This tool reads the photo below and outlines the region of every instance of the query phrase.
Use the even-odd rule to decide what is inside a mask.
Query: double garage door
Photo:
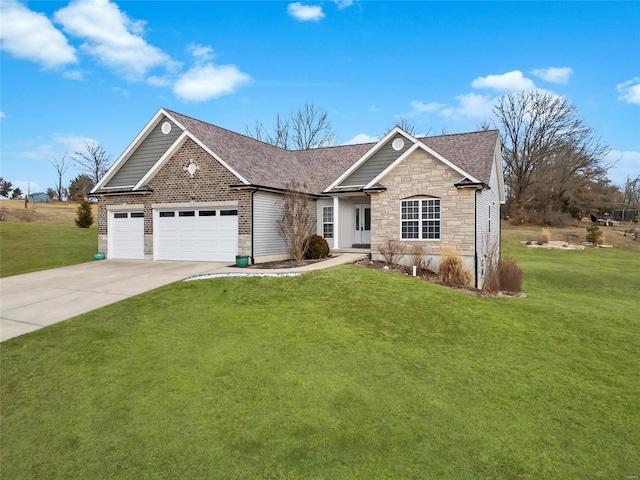
[[[199,209],[165,209],[153,211],[154,260],[209,261],[233,262],[237,254],[238,248],[238,215],[236,209],[203,208]],[[113,212],[111,227],[111,258],[144,258],[144,218],[142,212]]]

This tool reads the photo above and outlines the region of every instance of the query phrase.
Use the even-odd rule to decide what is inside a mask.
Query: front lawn
[[[353,266],[340,267],[294,278],[232,278],[176,283],[2,344],[2,467],[1,478],[48,478],[397,479],[509,479],[626,478],[640,474],[640,341],[638,253],[597,249],[575,252],[526,249],[514,243],[507,249],[524,266],[526,298],[480,298],[410,278]]]
[[[0,227],[0,276],[2,277],[93,261],[93,254],[97,252],[97,228],[82,228],[66,226],[22,223],[1,222]]]

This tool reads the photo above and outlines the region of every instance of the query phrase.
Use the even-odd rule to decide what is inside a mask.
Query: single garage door
[[[109,258],[120,259],[144,259],[144,213],[141,211],[132,211],[130,212],[109,212]]]
[[[160,260],[201,261],[210,261],[233,262],[238,250],[238,213],[236,209],[187,209],[183,210],[161,210],[154,213],[156,252],[155,259]]]

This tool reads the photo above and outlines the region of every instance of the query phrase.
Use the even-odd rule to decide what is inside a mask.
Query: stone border
[[[300,276],[303,274],[298,272],[282,273],[265,273],[258,272],[254,273],[217,273],[196,275],[185,279],[182,281],[202,280],[220,278],[252,277],[295,277]]]

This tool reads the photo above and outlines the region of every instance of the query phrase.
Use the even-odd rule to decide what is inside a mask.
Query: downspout
[[[250,251],[251,265],[255,264],[254,255],[254,195],[258,190],[257,188],[251,191],[251,200],[250,205],[251,203],[251,247]]]
[[[479,190],[476,189],[474,196],[474,279],[475,277],[474,286],[478,290],[478,247],[478,239],[477,235],[478,231],[477,205],[477,197]]]

